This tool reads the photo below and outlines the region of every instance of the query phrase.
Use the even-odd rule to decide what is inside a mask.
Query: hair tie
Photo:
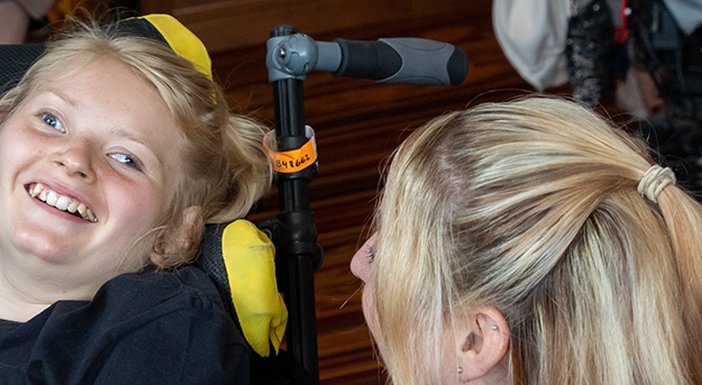
[[[664,168],[658,165],[653,165],[645,172],[636,189],[643,198],[644,196],[652,202],[657,204],[657,197],[664,188],[670,184],[675,184],[676,180],[674,172],[668,167]]]

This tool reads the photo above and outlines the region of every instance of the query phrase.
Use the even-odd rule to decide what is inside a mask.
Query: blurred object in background
[[[60,27],[65,19],[70,16],[80,17],[81,15],[88,14],[93,18],[103,22],[108,22],[115,19],[120,19],[139,15],[137,0],[54,0],[52,6],[46,11],[46,21],[52,28],[56,28]]]
[[[26,41],[30,23],[34,20],[39,20],[43,18],[46,12],[52,4],[52,0],[0,0],[0,44],[20,44]]]
[[[572,87],[572,94],[575,99],[591,107],[599,104],[613,89],[613,69],[615,53],[615,26],[612,7],[616,1],[609,0],[561,0],[557,1],[543,0],[494,0],[493,5],[493,26],[498,41],[505,55],[520,75],[537,90],[541,91],[569,83]]]
[[[117,18],[129,17],[138,15],[138,0],[112,0],[108,1],[92,0],[0,0],[0,44],[19,44],[43,41],[49,34],[49,28],[60,28],[67,17],[79,17],[83,15],[89,15],[98,20],[108,21]]]
[[[538,91],[566,85],[574,99],[590,107],[611,103],[618,111],[645,122],[638,130],[657,152],[654,156],[675,169],[679,182],[702,200],[702,0],[494,0],[493,5],[493,24],[498,41],[505,55],[520,75]]]
[[[628,0],[628,22],[630,50],[630,68],[645,75],[641,90],[644,95],[650,94],[649,99],[657,97],[661,102],[646,116],[652,123],[642,128],[641,133],[675,171],[681,184],[697,195],[702,201],[702,123],[702,2],[695,0]]]
[[[573,88],[572,94],[575,99],[588,106],[593,107],[599,105],[605,97],[609,95],[613,88],[613,83],[615,48],[615,29],[612,13],[608,4],[607,0],[595,0],[580,4],[572,4],[573,13],[568,20],[566,31],[566,45],[564,53],[566,58],[568,77]]]

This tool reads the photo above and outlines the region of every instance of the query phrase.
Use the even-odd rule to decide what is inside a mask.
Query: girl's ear
[[[181,211],[180,217],[175,219],[158,237],[151,256],[151,261],[158,266],[163,266],[167,265],[164,257],[171,255],[179,255],[190,256],[199,244],[199,239],[202,234],[203,222],[201,206],[189,206]]]
[[[194,246],[197,242],[196,241],[201,235],[203,223],[202,214],[202,208],[199,206],[189,206],[182,211],[180,220],[178,225],[173,228],[173,233],[171,238],[175,244],[170,246],[174,247],[178,252],[182,253],[186,252]]]
[[[509,347],[510,334],[506,319],[499,310],[493,307],[484,306],[457,313],[462,315],[455,320],[455,332],[452,336],[458,359],[457,373],[461,382],[466,382],[481,378],[490,374],[506,355]]]

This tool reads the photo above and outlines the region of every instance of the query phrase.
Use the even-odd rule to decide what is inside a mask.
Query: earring
[[[463,369],[462,366],[458,366],[457,368],[457,372],[459,375],[463,373]]]
[[[495,331],[498,330],[498,326],[495,324],[494,323],[491,327],[491,330]]]

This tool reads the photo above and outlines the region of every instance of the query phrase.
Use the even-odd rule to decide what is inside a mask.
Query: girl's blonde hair
[[[450,329],[455,310],[462,306],[494,306],[505,315],[511,335],[508,357],[510,376],[508,383],[522,385],[605,384],[609,385],[702,384],[702,271],[702,210],[699,204],[673,184],[661,191],[656,205],[637,193],[637,185],[652,163],[645,143],[613,127],[592,111],[567,101],[546,97],[531,97],[505,103],[489,103],[441,116],[411,135],[395,152],[375,222],[379,233],[372,276],[387,368],[394,384],[441,384],[441,337]]]
[[[117,23],[102,27],[89,22],[78,22],[67,32],[58,34],[56,39],[48,43],[43,56],[29,69],[20,82],[0,99],[0,117],[4,120],[20,105],[33,90],[53,77],[78,72],[86,64],[103,57],[109,57],[126,64],[155,87],[173,115],[187,144],[183,156],[185,167],[184,176],[171,205],[173,211],[163,218],[161,225],[137,243],[146,244],[151,250],[131,250],[151,258],[151,262],[162,268],[168,268],[191,262],[197,252],[203,223],[221,223],[243,217],[271,186],[272,169],[262,146],[262,139],[266,132],[265,127],[246,117],[231,112],[220,87],[197,69],[187,60],[175,54],[164,42],[123,32]],[[202,221],[193,230],[193,242],[187,251],[174,253],[167,251],[172,231],[179,223],[181,210],[189,206],[202,206]]]

